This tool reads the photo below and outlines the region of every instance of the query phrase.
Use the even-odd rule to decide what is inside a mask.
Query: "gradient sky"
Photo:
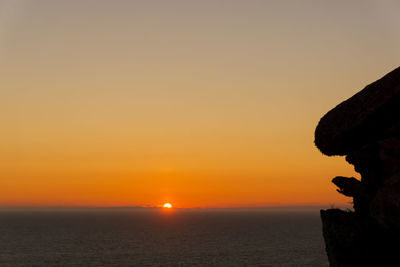
[[[179,207],[219,207],[297,205],[344,205],[351,200],[338,194],[330,180],[337,175],[358,176],[342,157],[330,158],[322,155],[313,144],[314,130],[321,116],[336,105],[400,64],[400,3],[396,1],[233,1],[206,0],[110,1],[0,0],[0,193],[0,206],[154,206],[168,201]]]

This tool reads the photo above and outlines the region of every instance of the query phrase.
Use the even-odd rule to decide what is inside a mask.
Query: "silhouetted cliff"
[[[326,249],[331,266],[400,266],[400,258],[397,254],[400,250],[400,102],[400,68],[397,68],[379,80],[367,86],[354,96],[340,104],[330,111],[320,120],[315,133],[315,143],[322,153],[330,156],[335,155],[346,155],[346,159],[361,175],[361,180],[338,176],[331,181],[339,188],[338,192],[353,198],[354,212],[333,209],[320,211],[323,224],[323,233],[326,245]]]

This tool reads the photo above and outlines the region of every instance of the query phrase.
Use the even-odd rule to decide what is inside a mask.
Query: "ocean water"
[[[329,266],[324,248],[318,209],[302,210],[255,209],[249,210],[175,210],[167,212],[156,209],[103,209],[83,210],[0,210],[0,266],[173,266]]]

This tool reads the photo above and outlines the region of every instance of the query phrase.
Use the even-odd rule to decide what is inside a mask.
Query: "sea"
[[[34,209],[0,209],[0,266],[121,266],[125,267],[154,266],[329,266],[325,251],[318,208],[263,208],[241,209],[186,209],[126,208]]]

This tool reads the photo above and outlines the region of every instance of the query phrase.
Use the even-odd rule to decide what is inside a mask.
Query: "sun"
[[[165,208],[169,208],[168,209],[172,208],[172,205],[170,203],[166,203],[162,206]]]

